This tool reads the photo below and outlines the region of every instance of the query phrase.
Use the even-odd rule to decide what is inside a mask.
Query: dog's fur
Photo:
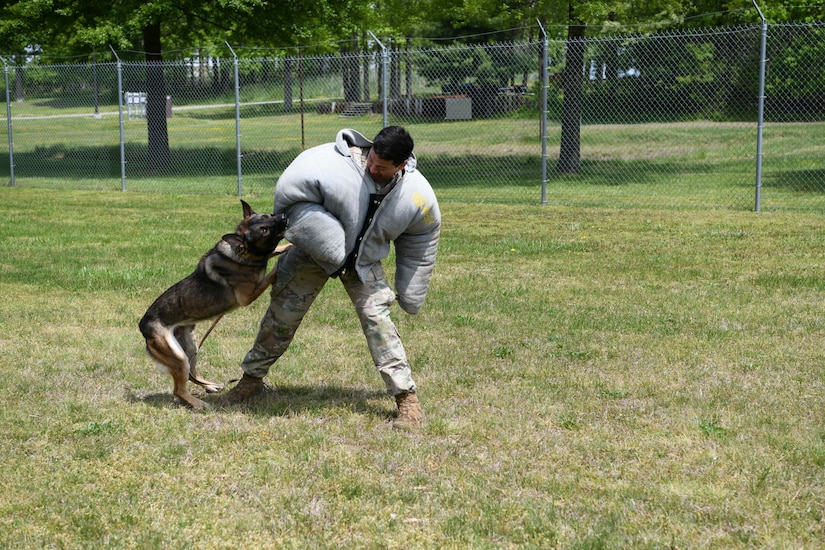
[[[266,275],[267,262],[270,258],[287,250],[291,244],[278,246],[288,225],[285,214],[257,214],[242,200],[244,218],[238,226],[235,233],[224,235],[216,245],[201,258],[194,272],[171,287],[155,300],[139,323],[140,330],[146,340],[146,350],[161,371],[170,374],[174,381],[173,393],[186,405],[196,409],[207,408],[207,404],[190,393],[187,388],[188,379],[204,387],[207,392],[219,391],[222,386],[199,378],[196,371],[197,347],[193,338],[193,330],[197,322],[219,317],[228,311],[251,304],[277,278],[277,266]]]

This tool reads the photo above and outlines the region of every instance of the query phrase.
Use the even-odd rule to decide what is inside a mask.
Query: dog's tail
[[[227,386],[227,385],[237,381],[237,379],[227,381],[225,384],[219,384],[203,379],[198,376],[194,375],[190,372],[188,378],[191,382],[196,384],[202,387],[209,393],[214,393],[220,391]]]

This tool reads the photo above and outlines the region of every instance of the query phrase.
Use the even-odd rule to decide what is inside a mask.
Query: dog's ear
[[[241,235],[235,234],[226,234],[222,236],[222,240],[227,242],[234,249],[245,246],[244,240]]]
[[[241,203],[243,208],[243,212],[244,218],[247,218],[254,214],[254,212],[248,203],[241,199]]]

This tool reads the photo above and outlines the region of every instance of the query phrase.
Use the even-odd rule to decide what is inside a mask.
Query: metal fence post
[[[767,21],[761,10],[755,0],[752,1],[757,10],[762,21],[760,53],[760,62],[759,81],[758,104],[757,148],[755,196],[755,211],[760,213],[761,205],[762,164],[763,150],[763,136],[764,114],[765,88],[766,52],[767,28]]]
[[[9,67],[4,58],[0,57],[4,65],[6,99],[8,136],[9,150],[10,172],[10,186],[15,187],[14,163],[13,146],[12,118],[11,115],[10,89],[9,74]]]
[[[370,35],[380,47],[382,51],[382,93],[383,115],[383,127],[388,127],[388,97],[389,93],[388,76],[388,51],[378,38],[370,31],[368,31]]]
[[[126,192],[126,168],[125,145],[124,130],[123,107],[123,98],[122,69],[122,63],[114,49],[110,46],[111,51],[115,57],[116,61],[118,84],[118,100],[120,143],[121,177],[121,187],[122,191]]]
[[[306,149],[305,106],[304,97],[304,80],[303,49],[299,49],[298,63],[299,81],[299,101],[301,117],[301,147],[302,151]]]
[[[542,86],[540,115],[541,149],[541,206],[547,205],[547,107],[549,83],[549,77],[548,40],[546,32],[540,21],[537,20],[543,38],[542,42],[541,69],[541,74],[543,75]]]
[[[242,196],[242,156],[241,143],[240,120],[240,106],[239,61],[237,56],[229,43],[225,41],[226,44],[233,56],[234,60],[234,82],[235,104],[236,141],[237,161],[237,193],[239,197]]]

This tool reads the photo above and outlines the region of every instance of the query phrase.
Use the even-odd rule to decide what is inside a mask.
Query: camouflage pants
[[[271,290],[271,303],[262,320],[254,345],[245,357],[241,365],[242,370],[251,376],[264,377],[275,362],[288,348],[303,318],[330,277],[313,261],[298,249],[294,247],[278,258],[278,278]],[[396,298],[386,279],[383,268],[379,263],[371,269],[369,280],[361,282],[354,270],[344,274],[340,278],[356,310],[373,360],[386,385],[388,393],[392,395],[416,390],[404,348],[396,328],[390,317],[390,306]]]

